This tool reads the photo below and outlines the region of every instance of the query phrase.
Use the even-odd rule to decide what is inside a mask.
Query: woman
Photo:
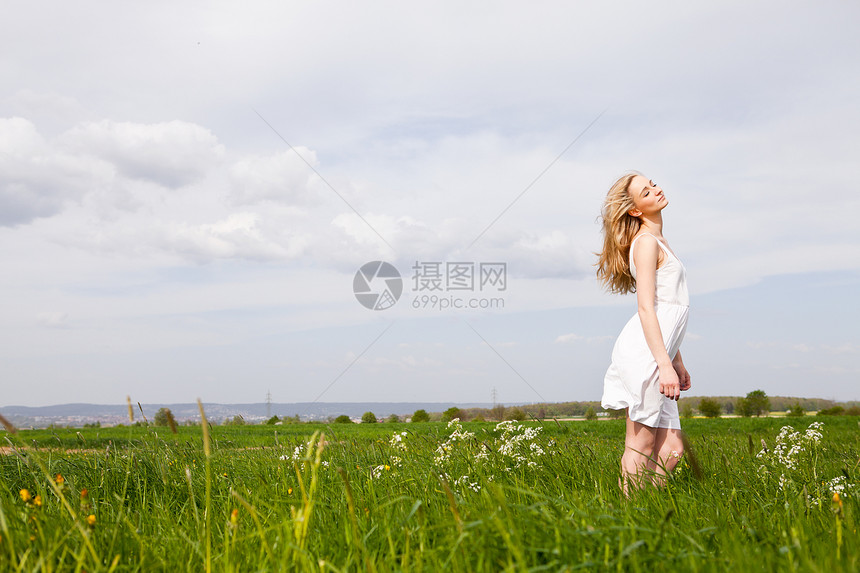
[[[602,406],[607,409],[627,409],[625,448],[621,461],[622,489],[626,496],[631,485],[638,488],[648,483],[663,483],[667,472],[672,471],[683,453],[683,447],[677,403],[680,392],[690,388],[690,376],[685,367],[679,350],[686,328],[689,305],[685,268],[668,246],[663,236],[663,210],[669,205],[661,187],[639,173],[630,173],[617,180],[608,192],[602,211],[604,246],[599,256],[597,277],[613,293],[636,292],[639,310],[624,327],[613,348],[611,364],[605,376]]]

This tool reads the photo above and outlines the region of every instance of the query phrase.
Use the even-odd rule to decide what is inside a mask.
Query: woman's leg
[[[625,450],[621,458],[622,490],[625,496],[629,495],[629,487],[640,488],[647,484],[651,483],[648,466],[654,451],[658,429],[633,421],[628,417],[626,423]]]
[[[684,447],[681,435],[681,430],[664,428],[657,428],[654,447],[655,456],[648,461],[648,469],[654,472],[657,477],[656,482],[662,485],[665,481],[665,475],[672,472],[684,453]]]

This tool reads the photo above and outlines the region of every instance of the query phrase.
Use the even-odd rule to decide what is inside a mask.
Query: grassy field
[[[617,487],[624,421],[507,423],[241,426],[214,426],[206,436],[200,426],[177,429],[134,427],[21,431],[10,435],[0,463],[0,571],[261,571],[286,570],[341,571],[571,571],[583,569],[630,571],[859,571],[857,526],[860,437],[858,417],[685,420],[692,451],[664,489],[644,491],[625,501]],[[797,433],[780,429],[790,424]]]

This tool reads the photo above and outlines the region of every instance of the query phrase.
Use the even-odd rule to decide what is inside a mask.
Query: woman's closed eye
[[[653,181],[649,181],[649,183],[643,188],[642,197],[646,197],[649,193],[649,189],[652,189],[656,187],[656,185]]]

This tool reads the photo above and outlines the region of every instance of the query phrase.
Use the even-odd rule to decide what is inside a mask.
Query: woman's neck
[[[641,225],[640,229],[648,232],[658,237],[662,237],[662,227],[663,229],[662,213],[659,212],[653,215],[641,217]]]

